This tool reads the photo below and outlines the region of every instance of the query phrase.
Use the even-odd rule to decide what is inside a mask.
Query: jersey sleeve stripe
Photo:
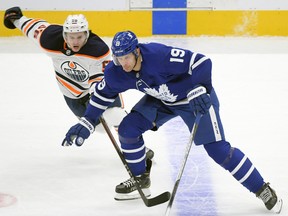
[[[193,70],[194,69],[202,63],[208,59],[209,58],[205,56],[203,57],[194,64],[192,65],[191,69]]]
[[[26,24],[32,20],[31,18],[27,20],[21,25],[21,27],[20,28],[22,32],[23,30],[23,29],[26,25]]]
[[[194,63],[197,53],[196,52],[192,54],[191,59],[189,65],[190,65],[189,70],[189,72],[188,72],[191,76],[192,74],[192,66]]]
[[[193,53],[191,57],[190,63],[190,67],[188,72],[191,76],[192,74],[193,69],[194,69],[202,63],[208,59],[208,57],[204,56],[197,61],[195,62],[196,57],[198,53]]]
[[[104,106],[97,103],[90,99],[89,103],[94,107],[95,107],[102,110],[107,110],[105,109],[109,106]]]
[[[106,98],[100,95],[95,91],[94,94],[94,96],[105,102],[110,102],[111,103],[115,101],[115,99],[112,99]]]
[[[33,31],[34,26],[40,23],[43,23],[43,21],[39,21],[37,22],[36,22],[30,27],[26,33],[26,35],[27,37],[29,33],[32,29]],[[34,32],[35,32],[35,31],[34,30]],[[41,31],[41,33],[42,33],[42,32]]]
[[[34,19],[30,21],[29,21],[26,25],[23,31],[24,33],[24,34],[28,35],[27,30],[28,32],[28,28],[29,30],[31,26],[34,27],[32,25],[41,20],[39,19]]]

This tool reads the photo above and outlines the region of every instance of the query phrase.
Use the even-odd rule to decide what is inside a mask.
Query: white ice
[[[51,61],[45,54],[27,39],[22,37],[0,38],[0,90],[1,94],[0,117],[1,121],[0,168],[0,204],[2,194],[9,194],[18,200],[12,205],[0,208],[0,215],[7,216],[153,216],[164,215],[168,203],[148,208],[139,200],[118,202],[113,199],[115,186],[129,177],[103,128],[99,126],[96,131],[85,143],[82,147],[62,147],[61,142],[68,129],[78,122],[66,105],[56,83]],[[221,114],[226,134],[226,139],[234,146],[243,150],[264,177],[284,200],[282,215],[287,215],[287,186],[288,179],[287,168],[287,159],[288,85],[287,61],[288,57],[288,39],[284,37],[201,37],[197,38],[181,37],[164,38],[160,37],[139,38],[140,42],[155,41],[190,49],[205,54],[213,60],[213,82],[221,104]],[[172,208],[171,215],[186,216],[198,216],[202,215],[217,216],[239,216],[246,215],[253,216],[272,215],[265,208],[262,202],[242,186],[226,171],[212,161],[200,147],[192,146],[189,159]],[[155,156],[151,174],[152,182],[151,188],[153,197],[165,191],[171,191],[183,157],[189,134],[186,126],[177,118],[162,127],[158,132],[146,132],[145,137],[147,146],[154,150]],[[142,94],[135,91],[128,91],[123,94],[128,111]],[[104,40],[110,45],[111,37]]]

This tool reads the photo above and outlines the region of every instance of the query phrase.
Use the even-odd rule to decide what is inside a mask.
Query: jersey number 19
[[[178,49],[173,48],[172,50],[171,48],[171,55],[172,57],[170,58],[170,62],[178,62],[183,63],[184,61],[183,56],[184,58],[185,52],[185,51]]]

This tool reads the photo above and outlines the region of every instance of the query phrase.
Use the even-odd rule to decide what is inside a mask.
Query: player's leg
[[[146,154],[144,141],[142,135],[144,132],[152,128],[153,128],[153,124],[139,113],[134,111],[125,116],[119,126],[118,130],[118,134],[121,145],[121,149],[124,157],[130,169],[134,176],[136,176],[136,180],[142,189],[145,195],[148,196],[151,194],[149,189],[150,185],[150,172],[151,166],[146,168]],[[138,193],[137,189],[132,179],[129,179],[116,186],[115,192],[116,190],[115,200],[125,200],[138,198],[140,197]]]
[[[275,206],[273,210],[278,213],[281,209],[282,201],[279,197],[278,199],[275,192],[269,185],[269,183],[265,183],[262,176],[256,168],[251,161],[240,149],[232,147],[227,141],[220,141],[204,145],[204,147],[210,157],[217,163],[222,166],[225,170],[229,171],[232,176],[241,184],[245,187],[251,192],[252,192],[258,197],[262,199],[267,209],[270,210]]]
[[[195,137],[195,144],[204,144],[204,147],[208,154],[217,164],[221,165],[224,169],[229,171],[234,178],[251,192],[252,192],[258,197],[262,199],[267,209],[271,210],[274,206],[275,213],[281,211],[282,201],[281,199],[277,197],[273,189],[271,189],[269,185],[264,182],[263,178],[259,172],[248,157],[239,149],[231,146],[229,142],[225,141],[224,132],[219,113],[219,107],[215,102],[210,109],[208,113],[203,116],[197,132],[197,140]],[[214,91],[210,93],[212,100],[216,101],[217,97]]]
[[[89,94],[81,98],[77,99],[72,99],[65,96],[64,97],[66,103],[70,109],[77,118],[81,118],[84,114],[86,110],[87,101],[88,102],[90,97]]]
[[[121,148],[128,165],[132,172],[136,177],[136,181],[138,182],[146,196],[150,196],[150,189],[149,191],[150,183],[150,172],[151,166],[147,163],[145,153],[145,144],[142,135],[145,131],[150,130],[155,130],[157,129],[155,121],[158,116],[162,104],[160,101],[156,100],[149,96],[145,95],[136,105],[129,114],[125,117],[120,124],[118,130],[119,139],[121,144]],[[129,179],[116,186],[116,193],[115,200],[123,200],[139,198],[140,197],[134,183],[132,179]]]

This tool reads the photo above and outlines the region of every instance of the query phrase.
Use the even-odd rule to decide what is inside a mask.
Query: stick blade
[[[168,192],[165,192],[155,197],[150,199],[144,200],[145,204],[147,207],[151,207],[157,205],[167,202],[169,200],[171,196],[170,192],[166,191]]]

